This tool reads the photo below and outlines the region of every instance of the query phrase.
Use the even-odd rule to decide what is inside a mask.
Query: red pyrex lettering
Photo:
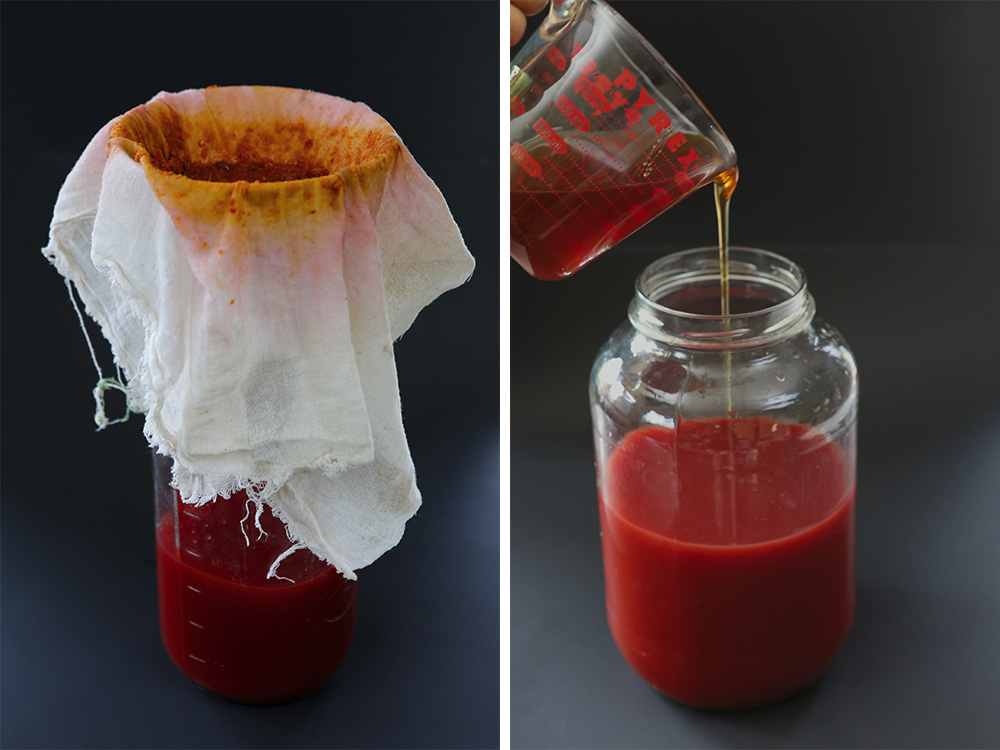
[[[657,107],[655,99],[645,87],[638,84],[636,77],[629,71],[622,71],[613,80],[599,70],[594,59],[590,58],[580,66],[580,74],[574,85],[574,90],[584,98],[595,113],[605,113],[623,109],[626,127],[633,127],[641,121],[646,114],[639,111],[651,105],[656,108],[648,114],[647,122],[659,135],[671,127],[671,119],[661,108]],[[631,97],[627,97],[624,92],[634,92],[638,85],[638,96],[630,103]]]
[[[699,156],[693,147],[687,154],[678,157],[679,162],[684,170],[689,170],[693,162],[699,159]]]
[[[669,129],[671,125],[671,119],[661,110],[653,115],[649,120],[649,124],[654,127],[658,136],[662,134],[662,132]]]
[[[687,142],[686,138],[683,133],[677,133],[668,140],[666,144],[671,152],[676,152],[680,146]]]
[[[683,133],[678,133],[667,140],[666,145],[673,154],[675,152],[688,141]],[[700,158],[699,155],[692,146],[687,154],[679,156],[678,160],[684,170],[689,169],[691,164]],[[692,182],[685,172],[680,172],[675,176],[675,180],[681,188],[687,190],[692,186]]]

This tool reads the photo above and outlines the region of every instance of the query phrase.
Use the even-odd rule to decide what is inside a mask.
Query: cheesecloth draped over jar
[[[107,124],[91,141],[59,191],[45,255],[76,288],[90,315],[99,323],[124,374],[133,409],[145,412],[144,433],[152,446],[173,459],[173,483],[186,503],[202,504],[245,489],[253,500],[266,502],[287,525],[295,548],[305,546],[349,577],[396,544],[421,501],[402,424],[392,345],[430,300],[467,280],[475,264],[440,192],[415,161],[388,123],[365,105],[303,90],[261,87],[214,87],[160,95]]]

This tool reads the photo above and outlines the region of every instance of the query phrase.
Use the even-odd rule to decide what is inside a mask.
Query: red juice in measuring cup
[[[511,64],[511,256],[530,273],[540,279],[559,279],[570,275],[695,190],[718,178],[735,185],[736,155],[725,134],[689,88],[655,50],[602,0],[555,1],[547,18]]]
[[[655,689],[683,703],[702,708],[743,708],[770,703],[793,694],[818,678],[831,663],[846,638],[854,610],[854,487],[839,448],[816,429],[761,418],[685,420],[676,428],[648,426],[628,434],[609,459],[599,494],[608,621],[616,643],[629,665]]]
[[[698,188],[714,180],[722,160],[710,150],[686,171],[678,169],[674,160],[663,154],[652,154],[641,171],[649,174],[644,179],[613,172],[612,157],[592,146],[593,139],[577,139],[559,155],[547,154],[548,147],[540,142],[530,143],[519,156],[512,156],[512,182],[510,192],[511,256],[526,270],[538,279],[553,280],[569,276]],[[672,142],[678,148],[692,142],[705,148],[704,138],[675,133]],[[540,162],[531,166],[533,152],[546,162],[544,177]],[[606,149],[612,138],[610,134],[600,141]],[[515,163],[519,158],[530,165],[527,169]],[[697,153],[696,146],[691,146],[686,153]]]
[[[184,674],[203,688],[238,702],[260,704],[284,702],[295,699],[322,685],[335,671],[347,653],[356,623],[356,581],[349,581],[306,549],[298,550],[281,561],[272,577],[268,575],[273,563],[290,545],[284,525],[265,505],[255,525],[256,507],[241,493],[198,507],[181,503],[174,489],[158,487],[158,494],[173,493],[172,503],[160,502],[156,534],[157,569],[161,633],[167,653]]]

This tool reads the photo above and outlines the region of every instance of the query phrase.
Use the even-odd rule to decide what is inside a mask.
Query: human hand
[[[526,24],[526,16],[534,15],[542,11],[547,3],[547,0],[510,0],[510,46],[515,45],[521,38],[525,32]]]

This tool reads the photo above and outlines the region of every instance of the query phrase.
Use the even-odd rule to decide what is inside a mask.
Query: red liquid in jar
[[[771,703],[793,694],[817,679],[827,669],[847,636],[854,610],[854,478],[838,447],[810,428],[759,418],[682,421],[677,429],[653,426],[630,432],[608,460],[600,500],[607,611],[611,631],[621,653],[636,672],[659,691],[683,703],[702,708],[743,708]]]
[[[254,505],[246,522],[246,498],[242,493],[197,508],[178,503],[178,526],[168,514],[159,521],[156,543],[161,632],[165,648],[176,665],[198,685],[236,701],[248,703],[278,703],[298,698],[323,684],[340,664],[347,651],[356,624],[356,582],[348,580],[306,550],[297,551],[281,562],[276,573],[298,582],[267,579],[267,572],[276,557],[290,546],[283,524],[265,508],[260,520],[266,538],[254,527]],[[180,554],[175,547],[175,529],[179,530]],[[249,549],[240,530],[241,524],[251,542]]]

